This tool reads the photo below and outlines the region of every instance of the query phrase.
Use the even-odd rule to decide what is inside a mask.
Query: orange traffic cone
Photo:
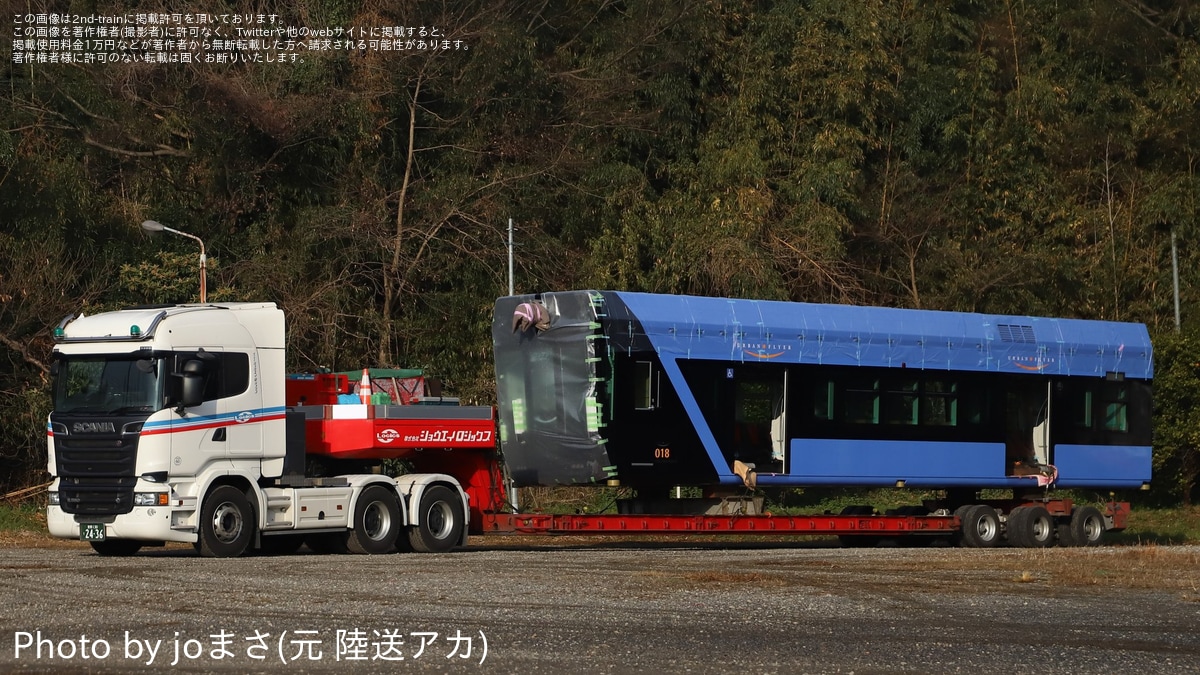
[[[364,404],[370,403],[372,388],[368,373],[368,368],[363,368],[362,375],[359,385],[359,394],[360,402]]]

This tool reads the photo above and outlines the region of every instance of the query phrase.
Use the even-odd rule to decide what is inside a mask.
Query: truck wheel
[[[962,546],[976,548],[986,548],[995,546],[999,542],[1001,529],[998,515],[995,509],[985,504],[980,504],[960,507],[955,513],[961,520],[961,527],[958,539]]]
[[[1045,508],[1041,506],[1021,506],[1013,509],[1008,518],[1008,541],[1013,546],[1027,548],[1038,548],[1051,546],[1055,541],[1056,527],[1054,521]]]
[[[357,501],[354,514],[353,529],[348,533],[346,545],[349,551],[360,554],[378,554],[393,551],[400,529],[400,511],[395,493],[381,486],[375,485],[364,489]]]
[[[1102,542],[1106,527],[1104,517],[1096,507],[1090,506],[1085,506],[1074,510],[1068,527],[1069,537],[1069,542],[1064,542],[1064,545],[1081,546],[1097,546]]]
[[[254,530],[254,513],[250,501],[242,490],[230,485],[222,485],[213,489],[204,500],[200,518],[199,547],[200,554],[205,557],[238,557],[247,551],[253,538]]]
[[[107,539],[103,541],[94,541],[90,542],[91,546],[96,553],[102,556],[111,557],[121,557],[135,555],[142,547],[142,543],[136,540],[122,539]]]
[[[434,486],[427,489],[422,496],[418,513],[420,523],[409,530],[408,535],[413,548],[416,552],[442,552],[450,550],[459,542],[464,525],[463,506],[460,498],[450,489],[444,486]]]

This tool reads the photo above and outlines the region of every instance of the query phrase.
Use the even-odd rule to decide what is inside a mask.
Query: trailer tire
[[[1025,548],[1041,548],[1053,545],[1056,533],[1056,525],[1046,508],[1041,506],[1020,506],[1012,510],[1008,518],[1008,540],[1010,545]]]
[[[346,546],[350,552],[360,554],[381,554],[394,550],[400,527],[400,509],[395,493],[377,484],[364,489],[356,503],[353,522],[353,528],[347,535]]]
[[[961,545],[973,548],[986,548],[993,547],[999,542],[1001,531],[999,517],[995,509],[985,504],[962,506],[954,514],[960,518],[961,526],[958,540]]]
[[[1084,506],[1075,510],[1066,529],[1068,540],[1064,541],[1062,545],[1077,546],[1096,546],[1102,543],[1106,527],[1104,518],[1099,509],[1093,506]]]
[[[220,485],[211,490],[205,499],[202,506],[199,526],[199,551],[202,557],[237,557],[243,555],[249,548],[254,537],[255,520],[253,508],[247,495],[240,489],[231,485]]]
[[[127,539],[107,539],[103,541],[94,541],[90,542],[91,546],[96,553],[102,556],[109,557],[122,557],[134,555],[142,548],[143,544],[139,541]]]
[[[427,489],[421,497],[418,513],[419,523],[408,531],[410,543],[416,552],[445,552],[453,548],[461,538],[464,522],[462,501],[454,491],[444,486],[436,485]]]

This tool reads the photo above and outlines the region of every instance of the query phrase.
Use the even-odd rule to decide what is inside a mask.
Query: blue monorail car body
[[[745,480],[737,469],[752,468],[760,486],[896,486],[936,488],[1142,488],[1150,481],[1152,348],[1145,325],[1129,323],[606,291],[569,291],[499,298],[493,324],[502,453],[517,485],[618,484],[654,491],[677,485],[739,485]]]

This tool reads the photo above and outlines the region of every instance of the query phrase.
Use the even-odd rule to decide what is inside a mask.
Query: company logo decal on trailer
[[[380,443],[388,444],[398,439],[401,435],[395,429],[387,428],[377,433],[376,438]]]

